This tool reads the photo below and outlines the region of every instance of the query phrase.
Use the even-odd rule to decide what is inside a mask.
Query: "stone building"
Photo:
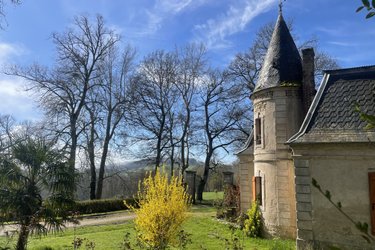
[[[244,149],[238,153],[240,160],[240,172],[241,208],[245,212],[255,200],[259,202],[264,220],[266,235],[297,238],[297,249],[307,248],[328,249],[335,247],[342,249],[375,249],[375,241],[370,244],[363,238],[361,233],[351,221],[369,224],[369,234],[375,235],[375,130],[365,130],[366,123],[360,117],[359,113],[355,111],[357,107],[369,114],[375,114],[375,66],[326,71],[318,92],[315,91],[314,74],[314,51],[310,49],[302,50],[302,59],[280,12],[258,81],[251,98],[253,102],[254,128]],[[333,203],[339,206],[351,219],[342,214],[311,182],[314,178],[323,191],[329,190]]]

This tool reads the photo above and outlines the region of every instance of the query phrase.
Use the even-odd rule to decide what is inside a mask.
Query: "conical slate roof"
[[[297,48],[280,11],[273,33],[264,61],[254,92],[273,87],[279,86],[285,84],[302,84],[302,68],[301,59]]]

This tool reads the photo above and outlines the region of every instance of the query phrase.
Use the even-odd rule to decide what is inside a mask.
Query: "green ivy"
[[[332,196],[329,190],[327,190],[323,191],[322,187],[321,187],[316,179],[312,178],[312,184],[332,205],[354,225],[355,225],[356,229],[360,231],[363,234],[361,235],[368,243],[372,243],[375,242],[375,238],[369,234],[368,230],[369,228],[368,224],[364,222],[364,223],[356,221],[348,214],[342,209],[342,204],[339,200],[336,204],[332,199]]]

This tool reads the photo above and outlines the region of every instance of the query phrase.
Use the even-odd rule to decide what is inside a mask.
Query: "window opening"
[[[261,118],[256,118],[255,121],[255,127],[256,131],[255,136],[256,144],[261,144],[262,140],[262,136],[261,132],[262,134],[261,127]]]
[[[253,176],[252,185],[253,183],[253,201],[257,201],[260,206],[262,205],[262,177],[260,176]]]

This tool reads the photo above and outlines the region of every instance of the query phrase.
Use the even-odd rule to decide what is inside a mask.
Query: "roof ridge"
[[[330,74],[334,75],[334,74],[346,72],[349,73],[355,73],[359,72],[363,70],[375,70],[375,65],[366,65],[364,66],[352,67],[348,68],[344,68],[340,69],[341,68],[330,70],[323,70],[324,73]]]

